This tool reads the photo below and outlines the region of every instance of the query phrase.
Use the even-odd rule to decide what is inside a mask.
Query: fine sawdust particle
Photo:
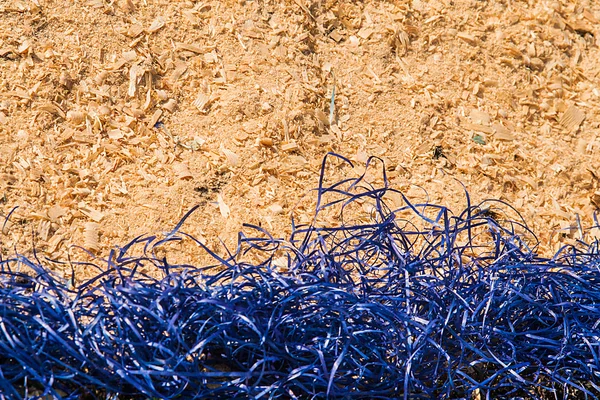
[[[65,259],[73,245],[85,245],[100,255],[140,234],[169,231],[189,208],[200,205],[183,228],[217,252],[222,242],[233,248],[243,222],[261,226],[280,237],[289,234],[291,212],[299,222],[310,222],[313,211],[308,191],[316,185],[322,156],[332,150],[361,164],[371,155],[385,159],[391,185],[422,201],[426,190],[429,201],[460,210],[466,205],[460,181],[468,188],[474,202],[496,197],[514,205],[540,237],[542,254],[581,238],[576,222],[591,227],[591,217],[600,204],[598,171],[600,167],[600,53],[600,3],[589,1],[514,2],[446,1],[305,1],[295,0],[178,2],[153,0],[85,1],[65,3],[57,0],[0,1],[0,216],[19,206],[3,229],[1,255],[32,247],[32,231],[37,249],[52,258]],[[208,259],[193,245],[171,244],[170,257],[202,264]],[[328,169],[329,181],[347,177],[348,171]],[[372,173],[371,180],[381,183],[381,177]]]

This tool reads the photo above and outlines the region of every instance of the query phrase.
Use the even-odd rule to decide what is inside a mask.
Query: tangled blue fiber
[[[0,399],[177,399],[397,399],[600,398],[600,249],[598,241],[563,248],[552,259],[535,255],[535,238],[511,208],[500,202],[470,205],[458,216],[440,205],[414,204],[385,182],[380,189],[366,182],[364,176],[326,185],[327,163],[348,164],[347,159],[331,154],[324,160],[318,188],[314,223],[304,225],[292,224],[293,232],[287,240],[275,238],[261,228],[249,225],[240,237],[237,249],[221,257],[196,240],[197,245],[215,258],[215,266],[172,265],[153,251],[168,241],[195,239],[182,231],[183,220],[163,238],[140,237],[97,262],[98,276],[75,285],[51,272],[50,261],[19,255],[0,261]],[[319,223],[319,214],[336,210],[340,223],[333,226]],[[358,207],[368,211],[367,218],[347,220],[345,216]],[[149,265],[163,271],[160,280],[140,271]],[[262,257],[262,263],[243,262],[249,252]],[[391,208],[387,197],[393,194],[404,203]],[[131,255],[133,246],[141,244],[146,248],[142,255]]]

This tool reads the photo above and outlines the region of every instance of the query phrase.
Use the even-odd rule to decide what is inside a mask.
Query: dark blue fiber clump
[[[532,235],[513,209],[497,201],[471,206],[456,216],[443,206],[412,203],[385,183],[381,189],[371,186],[361,177],[326,185],[326,157],[319,182],[315,220],[311,225],[293,225],[293,234],[286,240],[274,238],[260,228],[249,226],[234,253],[223,258],[196,242],[216,259],[216,265],[201,268],[169,264],[152,250],[170,240],[194,239],[180,230],[185,218],[163,240],[141,236],[97,264],[100,272],[94,279],[73,285],[52,273],[47,261],[18,255],[0,262],[0,398],[215,399],[248,398],[299,399],[322,398],[400,399],[600,398],[600,253],[598,241],[564,248],[551,259],[537,256],[530,247]],[[348,221],[343,211],[359,206],[371,212],[366,219]],[[341,222],[335,226],[322,225],[318,215],[335,209]],[[158,280],[139,271],[151,265],[162,270],[164,277]],[[252,265],[241,261],[249,253],[262,256],[263,262]],[[132,246],[142,243],[147,250],[140,256],[131,255]],[[387,196],[394,194],[405,203],[392,209]],[[331,154],[344,164],[350,161]]]

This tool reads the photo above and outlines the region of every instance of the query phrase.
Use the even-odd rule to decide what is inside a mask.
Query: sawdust
[[[600,155],[600,53],[600,6],[595,2],[418,0],[408,1],[269,1],[47,0],[0,0],[0,206],[3,217],[18,206],[2,229],[2,257],[36,247],[45,257],[66,260],[68,253],[84,254],[73,245],[86,245],[90,251],[103,256],[116,244],[124,245],[139,234],[169,231],[193,205],[201,205],[183,228],[211,248],[222,252],[222,243],[233,248],[243,223],[255,224],[281,237],[289,234],[291,212],[299,223],[312,220],[310,189],[315,188],[323,155],[332,150],[362,164],[372,155],[383,158],[391,185],[422,201],[425,190],[429,201],[460,210],[466,205],[462,182],[475,202],[494,197],[512,203],[541,238],[541,253],[550,254],[560,246],[594,234],[585,230],[600,204],[599,177]],[[204,252],[190,245],[170,244],[182,262],[205,263]],[[332,167],[328,172],[330,180],[347,176],[348,171]]]

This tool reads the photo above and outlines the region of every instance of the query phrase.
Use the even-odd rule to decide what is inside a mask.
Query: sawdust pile
[[[215,249],[234,244],[242,223],[260,225],[280,237],[289,232],[291,212],[299,223],[312,220],[310,189],[315,187],[322,157],[331,150],[357,161],[356,171],[329,169],[329,180],[360,173],[368,155],[384,159],[390,184],[415,199],[448,205],[460,211],[466,204],[461,181],[475,201],[491,198],[506,200],[517,208],[541,239],[540,251],[550,253],[563,244],[598,235],[598,230],[585,231],[600,203],[600,75],[600,4],[594,2],[421,0],[405,1],[286,1],[48,0],[0,0],[0,210],[4,217],[18,205],[2,232],[2,256],[34,247],[50,258],[65,259],[75,243],[100,254],[143,233],[170,230],[190,207],[201,204],[184,229]],[[179,256],[192,263],[205,261],[192,246],[181,246]],[[372,182],[382,178],[373,172]]]

